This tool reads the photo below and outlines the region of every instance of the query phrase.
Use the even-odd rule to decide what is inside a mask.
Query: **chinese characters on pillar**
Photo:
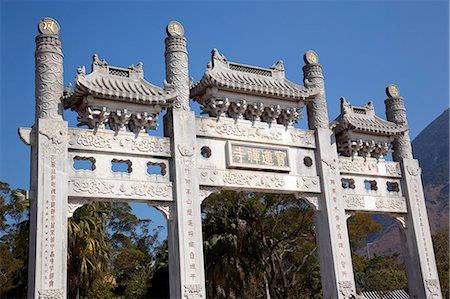
[[[335,179],[330,179],[331,192],[332,202],[331,210],[335,221],[335,228],[337,240],[338,262],[341,270],[341,274],[342,278],[348,278],[348,271],[352,271],[352,265],[347,265],[346,262],[345,249],[345,245],[344,241],[348,239],[343,237],[344,230],[347,227],[342,223],[346,221],[346,218],[341,215],[338,203],[336,191],[337,186]]]
[[[50,196],[46,196],[45,202],[43,207],[44,211],[44,276],[45,274],[44,280],[48,282],[48,288],[54,288],[55,272],[55,268],[54,270],[55,262],[54,260],[55,256],[55,231],[56,209],[56,156],[51,154],[50,161]]]
[[[289,170],[289,166],[288,151],[286,148],[279,148],[257,147],[250,146],[239,144],[229,143],[228,147],[229,155],[229,166],[233,167],[250,168],[259,168],[283,170]]]
[[[426,236],[424,227],[423,220],[424,215],[422,214],[421,210],[423,209],[419,208],[417,209],[418,213],[418,221],[420,228],[419,234],[420,233],[419,241],[423,242],[423,246],[426,259],[427,270],[429,276],[432,272],[433,273],[431,269],[429,253],[429,249],[427,245],[427,241],[425,237]],[[414,198],[416,202],[416,206],[418,207],[422,207],[424,203],[423,199],[420,198],[419,195],[418,185],[416,180],[414,180],[413,186],[414,194]],[[427,217],[426,214],[425,217]]]
[[[187,232],[188,255],[189,267],[187,270],[189,272],[189,276],[191,280],[190,283],[195,282],[197,278],[196,252],[196,246],[202,246],[202,244],[196,244],[195,238],[194,219],[194,206],[192,192],[192,175],[191,171],[188,167],[184,167],[184,179],[186,198],[185,212],[186,211],[185,217]]]

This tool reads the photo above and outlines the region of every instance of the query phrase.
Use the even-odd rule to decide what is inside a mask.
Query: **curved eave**
[[[110,78],[94,77],[95,81],[90,80],[89,76],[77,76],[74,90],[71,101],[76,101],[76,98],[81,98],[88,95],[92,95],[99,98],[127,102],[146,104],[169,104],[176,98],[177,94],[174,90],[165,90],[156,86],[152,85],[144,80],[140,79],[136,80],[124,79],[120,85],[117,81],[121,79],[113,81],[107,80]],[[98,84],[100,79],[102,84]]]
[[[351,130],[356,133],[360,133],[367,134],[383,136],[395,136],[403,134],[406,130],[406,129],[395,124],[384,120],[376,116],[372,119],[367,119],[367,124],[361,125],[358,123],[354,123],[351,118],[343,116],[332,122],[337,124],[335,128],[335,132],[336,134],[346,130]]]
[[[270,87],[255,83],[254,84],[238,82],[220,77],[216,78],[213,76],[205,74],[202,79],[193,85],[190,90],[190,97],[195,99],[198,98],[205,93],[205,88],[216,87],[222,90],[227,90],[235,92],[266,97],[275,98],[286,100],[302,100],[313,99],[317,95],[318,91],[314,89],[310,89],[296,84],[285,79],[283,83],[277,82],[273,82],[273,87]],[[287,85],[291,88],[282,87]]]

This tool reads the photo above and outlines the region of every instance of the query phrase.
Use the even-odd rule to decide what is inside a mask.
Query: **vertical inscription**
[[[195,242],[194,215],[194,204],[192,194],[192,174],[190,169],[185,164],[184,171],[185,197],[186,198],[185,213],[185,226],[187,229],[187,236],[189,267],[189,276],[191,280],[190,283],[195,282],[197,278],[196,271],[197,273],[196,254],[196,246],[200,246]]]
[[[56,171],[56,155],[52,154],[50,157],[50,196],[46,196],[45,203],[43,208],[44,212],[44,278],[45,282],[48,282],[48,287],[53,289],[55,281],[55,232],[56,212],[56,198],[57,194],[56,186],[57,182]]]
[[[182,197],[184,201],[183,207],[184,219],[183,219],[185,230],[184,242],[187,249],[187,254],[186,258],[188,261],[188,266],[186,270],[188,274],[189,281],[187,283],[192,284],[196,282],[201,278],[198,275],[199,267],[197,252],[202,244],[196,244],[196,240],[200,238],[201,240],[201,236],[197,236],[196,228],[197,230],[196,223],[200,219],[200,215],[197,215],[198,209],[194,203],[194,191],[197,186],[194,183],[195,179],[192,172],[194,162],[193,160],[194,148],[186,144],[177,146],[181,156],[179,160],[183,178],[181,184],[184,187],[182,192],[184,196]]]
[[[338,205],[336,189],[338,187],[335,179],[330,179],[331,192],[332,198],[332,208],[331,206],[332,216],[335,221],[335,228],[337,240],[337,245],[338,263],[340,267],[340,273],[342,277],[348,279],[349,275],[348,271],[351,270],[352,265],[347,265],[346,260],[347,258],[345,252],[345,246],[344,241],[346,240],[343,236],[343,227],[346,227],[343,224],[346,220],[340,213],[339,205]]]
[[[433,273],[431,269],[430,261],[429,250],[425,236],[426,236],[424,225],[424,218],[423,220],[424,215],[422,214],[423,200],[419,195],[418,185],[416,179],[414,179],[413,188],[414,192],[414,196],[416,207],[418,207],[417,212],[418,210],[418,223],[420,228],[419,233],[420,231],[419,241],[422,242],[425,255],[426,263],[426,268],[427,272],[425,276],[429,277]]]

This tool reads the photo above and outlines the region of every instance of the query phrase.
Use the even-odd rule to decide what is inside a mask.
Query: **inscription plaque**
[[[288,148],[284,147],[271,146],[255,145],[237,142],[233,142],[227,141],[227,162],[228,168],[255,169],[272,170],[280,172],[289,172],[290,170],[288,152]]]

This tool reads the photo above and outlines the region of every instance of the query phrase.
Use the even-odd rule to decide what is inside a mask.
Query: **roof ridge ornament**
[[[341,97],[340,99],[341,105],[341,114],[344,113],[344,114],[349,113],[351,113],[352,106],[350,102],[345,99],[345,97]]]
[[[279,60],[269,68],[275,71],[280,71],[284,72],[285,71],[284,66],[283,60]]]
[[[224,55],[220,54],[217,48],[213,48],[211,52],[211,56],[212,68],[216,66],[216,64],[214,63],[218,62],[222,64],[227,64],[228,62],[227,58]]]

